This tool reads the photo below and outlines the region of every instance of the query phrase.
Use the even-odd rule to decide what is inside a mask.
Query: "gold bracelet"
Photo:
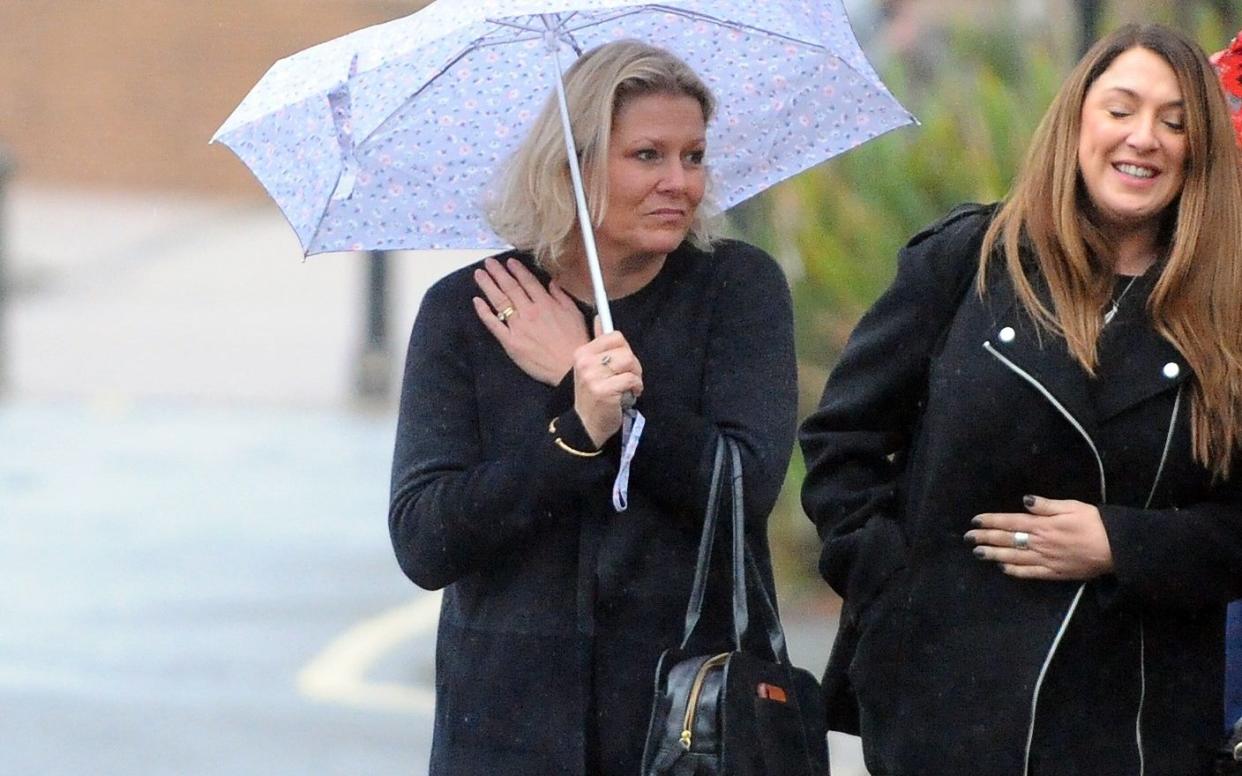
[[[554,437],[554,443],[563,450],[575,456],[586,458],[592,458],[598,456],[603,452],[602,448],[591,452],[587,452],[575,449],[566,444],[560,437]],[[548,429],[549,433],[556,434],[556,418],[552,418],[549,424]]]

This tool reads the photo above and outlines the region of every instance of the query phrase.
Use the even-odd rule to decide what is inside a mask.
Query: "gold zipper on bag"
[[[710,658],[703,663],[697,672],[692,685],[685,713],[682,732],[679,739],[682,746],[687,751],[691,749],[693,724],[699,696],[708,671],[724,664],[729,657],[730,653],[721,653]]]

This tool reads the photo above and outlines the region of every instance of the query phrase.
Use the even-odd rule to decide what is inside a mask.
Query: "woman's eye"
[[[1117,108],[1109,108],[1108,111],[1109,115],[1115,118],[1123,118],[1129,115],[1129,111],[1123,109]]]
[[[1163,121],[1167,127],[1175,132],[1182,132],[1185,128],[1184,122],[1177,120],[1167,119]]]
[[[705,159],[705,151],[696,151],[687,154],[686,158],[689,163],[698,166],[703,164]]]
[[[659,158],[658,152],[654,149],[641,149],[635,152],[635,157],[642,161],[653,161]]]

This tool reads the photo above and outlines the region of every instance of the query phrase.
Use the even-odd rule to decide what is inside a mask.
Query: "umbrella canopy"
[[[502,247],[504,243],[486,225],[480,205],[496,170],[515,148],[561,75],[554,49],[570,60],[598,44],[631,37],[672,51],[698,72],[718,98],[719,111],[707,134],[715,204],[723,210],[794,174],[913,119],[887,91],[858,46],[840,0],[766,0],[760,4],[725,0],[669,0],[660,4],[615,0],[438,0],[415,14],[344,36],[277,62],[212,138],[227,145],[247,164],[290,221],[306,254],[344,250]]]

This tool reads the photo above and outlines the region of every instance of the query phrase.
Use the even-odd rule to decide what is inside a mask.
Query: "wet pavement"
[[[395,566],[386,532],[387,486],[395,412],[391,401],[359,403],[352,394],[362,321],[363,268],[354,256],[324,256],[302,263],[290,230],[270,207],[19,188],[10,193],[8,272],[12,293],[0,350],[7,387],[0,404],[0,680],[0,724],[5,774],[424,774],[429,744],[436,596],[413,588]],[[465,258],[419,255],[395,261],[392,306],[393,374],[422,288]],[[818,671],[826,658],[833,623],[791,610],[788,625],[794,661]],[[852,740],[834,738],[836,776],[863,774]]]
[[[434,619],[396,644],[387,660],[368,661],[354,677],[346,664],[322,668],[338,685],[353,684],[354,695],[329,691],[310,698],[300,679],[331,644],[362,621],[430,596],[407,585],[391,559],[384,520],[391,425],[386,418],[301,410],[228,410],[166,405],[100,409],[73,404],[20,402],[0,406],[0,522],[5,536],[0,553],[6,583],[0,589],[0,716],[3,720],[5,774],[390,774],[419,772],[430,739],[429,709],[368,697],[367,684],[414,684],[430,679]]]

